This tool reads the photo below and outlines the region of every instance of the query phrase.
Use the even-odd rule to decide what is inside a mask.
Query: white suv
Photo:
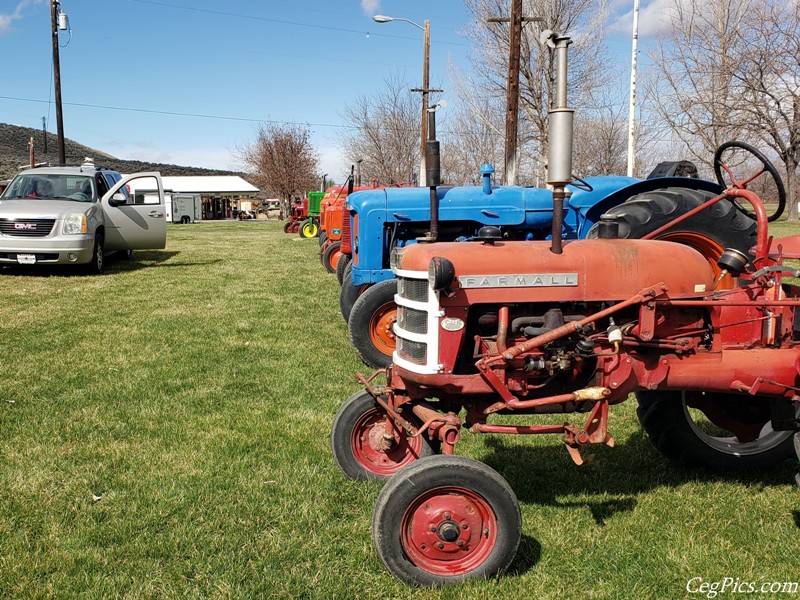
[[[98,168],[89,158],[81,167],[41,167],[22,171],[12,180],[0,198],[0,265],[46,265],[87,264],[90,272],[101,273],[104,269],[107,252],[165,248],[166,242],[166,226],[163,187],[160,174],[156,172],[139,173],[122,178],[118,172]],[[127,182],[149,177],[158,193],[134,198],[128,191]]]

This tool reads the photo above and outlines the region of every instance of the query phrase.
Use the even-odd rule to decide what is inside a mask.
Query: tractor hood
[[[491,187],[491,193],[485,193],[483,188],[475,186],[437,188],[440,221],[470,221],[485,225],[506,226],[510,225],[519,226],[524,224],[532,228],[547,228],[552,220],[552,193],[549,189],[512,186]],[[412,188],[392,188],[354,193],[347,198],[348,207],[359,215],[362,222],[415,223],[430,221],[430,188]],[[595,204],[613,192],[638,182],[637,179],[619,176],[587,177],[592,190],[588,191],[568,186],[571,196],[567,202],[574,210],[567,213],[572,214]],[[574,220],[567,219],[564,226],[575,231],[579,224]]]
[[[420,271],[427,274],[432,257],[443,257],[451,262],[455,270],[455,278],[450,288],[457,292],[463,291],[470,303],[499,301],[508,302],[551,301],[617,301],[626,299],[651,286],[663,281],[668,287],[668,296],[673,299],[697,297],[710,292],[714,285],[714,274],[706,258],[690,247],[666,241],[619,240],[593,239],[566,242],[560,255],[551,253],[549,242],[510,242],[480,243],[476,242],[425,244],[418,244],[395,250],[395,275],[419,278]]]

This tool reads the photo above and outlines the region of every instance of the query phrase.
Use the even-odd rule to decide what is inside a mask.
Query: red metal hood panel
[[[472,302],[499,301],[498,290],[504,291],[502,301],[511,302],[520,301],[623,300],[656,283],[665,282],[669,288],[668,296],[675,299],[701,296],[713,290],[714,276],[707,259],[693,249],[677,243],[647,240],[604,240],[592,239],[565,242],[562,255],[552,254],[549,241],[498,242],[493,245],[467,242],[457,243],[415,244],[404,249],[400,265],[403,270],[427,272],[430,259],[435,256],[447,258],[455,265],[456,282],[453,289],[462,289]]]

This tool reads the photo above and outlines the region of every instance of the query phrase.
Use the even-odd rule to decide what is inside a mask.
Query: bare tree
[[[666,29],[659,37],[656,49],[649,54],[659,75],[651,81],[648,92],[656,101],[654,105],[663,119],[683,142],[696,161],[709,166],[715,150],[722,143],[738,136],[742,130],[740,110],[741,98],[735,87],[734,72],[741,65],[742,41],[737,31],[746,25],[754,5],[754,0],[671,0],[664,15]]]
[[[310,141],[310,131],[305,127],[298,125],[288,125],[273,123],[260,124],[256,133],[256,140],[250,145],[238,148],[238,158],[251,169],[252,178],[262,190],[282,200],[281,218],[288,216],[292,197],[304,194],[308,190],[316,189],[319,180],[318,155]]]
[[[395,183],[416,180],[419,168],[421,98],[410,91],[411,86],[399,77],[391,76],[385,81],[385,87],[368,96],[361,96],[345,108],[343,119],[349,127],[340,139],[346,160],[350,163],[362,160],[362,176],[367,179],[375,178],[382,183]]]
[[[738,39],[742,49],[741,60],[734,74],[736,91],[740,92],[739,111],[746,123],[755,125],[752,130],[784,163],[790,220],[798,220],[798,193],[800,186],[798,179],[798,162],[800,158],[800,2],[766,2],[752,7],[742,28],[737,30]]]
[[[502,169],[503,161],[503,136],[502,123],[498,123],[503,116],[503,109],[491,106],[488,99],[473,98],[467,103],[461,103],[455,114],[443,120],[444,127],[438,127],[442,144],[441,157],[442,175],[443,181],[458,185],[476,185],[480,183],[480,165],[491,164],[496,168]]]
[[[570,105],[579,109],[590,105],[593,92],[607,83],[608,72],[605,66],[604,25],[606,9],[604,0],[524,0],[523,13],[527,16],[538,16],[544,20],[539,23],[528,23],[523,27],[521,45],[520,82],[519,156],[521,161],[529,164],[527,177],[523,169],[518,170],[520,184],[542,182],[546,164],[548,132],[548,113],[554,98],[554,55],[549,49],[541,45],[539,40],[542,30],[549,29],[573,38],[569,60],[570,82],[569,87]],[[474,25],[465,33],[474,41],[478,53],[472,64],[479,84],[469,90],[472,95],[483,95],[496,100],[501,97],[504,103],[507,80],[510,31],[508,25],[486,23],[488,17],[508,15],[508,4],[507,0],[466,0],[466,4],[473,16]]]

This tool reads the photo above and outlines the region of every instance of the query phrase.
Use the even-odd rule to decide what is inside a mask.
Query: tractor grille
[[[399,278],[398,281],[398,294],[404,298],[412,301],[423,302],[427,302],[428,298],[428,281],[426,280]]]
[[[398,337],[396,351],[400,357],[410,362],[422,365],[426,364],[427,358],[427,345],[424,343],[411,341]]]
[[[399,327],[409,332],[414,333],[423,334],[427,333],[427,312],[416,310],[400,306],[397,313],[398,320],[397,323]]]
[[[13,237],[22,237],[26,238],[37,237],[45,237],[50,234],[55,223],[55,219],[0,219],[0,234]]]
[[[341,242],[340,251],[344,254],[352,254],[351,230],[350,217],[349,211],[345,210],[343,216],[341,231]]]

